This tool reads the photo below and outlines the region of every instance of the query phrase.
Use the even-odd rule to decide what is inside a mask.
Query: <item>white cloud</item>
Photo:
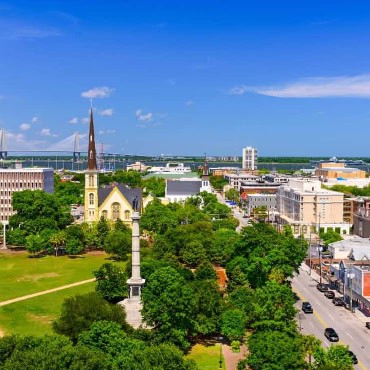
[[[25,131],[29,130],[31,128],[31,124],[27,123],[23,123],[19,126],[20,130]]]
[[[191,106],[195,103],[191,100],[189,100],[185,102],[185,105],[187,106]]]
[[[283,98],[313,98],[336,97],[351,97],[370,98],[370,74],[364,74],[366,75],[330,77],[318,77],[301,79],[295,82],[290,83],[283,86],[255,87],[240,86],[232,89],[230,93],[238,95],[241,95],[248,91],[252,91],[259,94],[269,96]]]
[[[115,134],[116,132],[116,130],[108,129],[106,130],[101,130],[99,131],[99,135],[110,134]]]
[[[113,109],[106,109],[98,111],[98,114],[102,116],[112,116],[113,114]]]
[[[33,118],[32,116],[31,123],[36,123],[40,120],[39,119],[37,116],[34,116]]]
[[[48,128],[43,128],[40,132],[41,136],[48,136],[57,137],[57,135],[56,134],[52,134],[50,129]]]
[[[8,147],[11,147],[13,151],[20,150],[37,150],[41,148],[39,147],[45,147],[45,142],[43,141],[38,141],[27,139],[25,138],[24,134],[18,133],[14,133],[7,131],[6,134]]]
[[[84,124],[89,123],[89,120],[91,120],[87,117],[83,117],[82,119],[81,117],[81,122]]]
[[[230,89],[229,93],[232,95],[242,95],[246,92],[248,91],[248,87],[244,85],[238,85],[240,86],[236,86],[231,89]]]
[[[81,96],[85,98],[106,98],[110,96],[114,89],[107,87],[96,87],[81,93]]]
[[[78,122],[78,118],[76,117],[72,117],[74,118],[70,119],[69,123],[72,124],[77,124]]]
[[[147,122],[152,121],[153,117],[153,113],[149,112],[145,114],[143,112],[141,109],[137,109],[135,113],[136,117],[139,121]]]

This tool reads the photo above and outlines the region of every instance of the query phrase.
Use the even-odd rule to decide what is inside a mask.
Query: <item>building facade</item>
[[[275,211],[276,207],[276,195],[274,194],[250,194],[247,198],[245,203],[246,205],[246,210],[248,215],[252,215],[255,208],[262,207],[266,207],[268,214],[272,214]]]
[[[50,193],[54,193],[54,172],[52,168],[18,168],[14,169],[0,169],[0,219],[7,222],[13,214],[12,199],[13,193],[16,192],[26,190],[41,190]]]
[[[290,179],[288,184],[281,186],[278,190],[276,199],[278,216],[281,223],[292,225],[294,235],[304,234],[308,236],[312,228],[326,232],[330,228],[342,234],[349,234],[350,224],[343,221],[343,204],[344,194],[329,190],[321,189],[321,184],[319,180],[299,179]]]
[[[246,147],[242,149],[242,166],[243,170],[250,170],[252,171],[257,170],[258,159],[257,158],[257,149],[252,147]]]
[[[239,191],[241,187],[242,183],[251,181],[256,182],[261,179],[260,178],[260,177],[255,175],[246,173],[242,174],[231,174],[229,173],[224,175],[224,179],[228,180],[230,186]]]

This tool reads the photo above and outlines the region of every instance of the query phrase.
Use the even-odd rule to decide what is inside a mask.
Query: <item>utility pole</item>
[[[322,284],[322,273],[321,256],[321,248],[322,250],[320,243],[320,227],[321,215],[320,211],[318,217],[319,215],[318,232],[318,244],[317,248],[319,255],[319,260],[320,278],[320,284]]]
[[[352,273],[352,264],[350,267],[350,273],[347,275],[350,280],[350,311],[353,312],[353,308],[352,304],[353,300],[353,281],[354,273]]]

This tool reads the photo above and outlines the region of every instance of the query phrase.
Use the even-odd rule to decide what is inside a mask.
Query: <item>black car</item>
[[[317,289],[321,292],[325,292],[329,290],[328,289],[327,285],[322,283],[318,283],[317,285]]]
[[[313,309],[310,303],[308,302],[303,302],[302,305],[302,311],[304,311],[306,313],[313,313]]]
[[[325,337],[330,341],[333,342],[337,342],[339,341],[339,337],[335,330],[332,328],[326,328],[324,332]]]
[[[335,298],[335,293],[333,291],[329,290],[324,293],[324,294],[327,298],[331,299]]]
[[[345,306],[345,303],[343,299],[339,297],[336,297],[332,299],[332,303],[336,306]]]
[[[370,329],[370,322],[366,322],[365,325],[367,329]]]
[[[352,358],[353,364],[358,364],[358,360],[357,357],[353,352],[349,350],[348,353],[351,358]]]

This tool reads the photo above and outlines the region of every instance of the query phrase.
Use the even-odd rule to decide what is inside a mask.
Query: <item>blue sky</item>
[[[73,136],[76,131],[80,133],[81,150],[86,150],[87,119],[91,96],[95,112],[95,124],[98,142],[103,142],[106,151],[111,153],[156,155],[163,154],[186,155],[206,153],[210,155],[241,155],[242,146],[255,146],[261,156],[321,156],[370,156],[366,138],[370,133],[370,3],[366,1],[286,1],[282,0],[228,1],[142,1],[138,0],[116,1],[34,1],[0,1],[0,126],[7,131],[8,150],[26,149],[73,150]]]

